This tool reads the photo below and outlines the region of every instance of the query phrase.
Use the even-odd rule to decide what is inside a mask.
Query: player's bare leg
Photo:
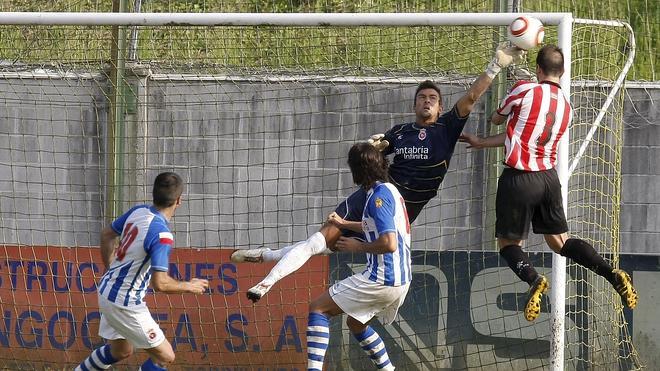
[[[320,230],[305,240],[288,247],[287,253],[283,256],[263,280],[248,290],[247,297],[254,302],[260,300],[272,287],[278,281],[296,271],[306,263],[312,256],[330,252],[329,246],[333,246],[341,235],[341,230],[327,222]]]
[[[175,354],[173,349],[169,341],[165,339],[162,343],[157,346],[153,348],[145,349],[145,351],[149,354],[150,358],[142,364],[141,370],[166,370],[167,366],[174,362],[175,358]]]

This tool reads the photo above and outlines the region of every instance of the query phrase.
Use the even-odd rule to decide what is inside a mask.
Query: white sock
[[[281,260],[286,254],[297,246],[297,245],[307,243],[306,239],[305,241],[301,241],[296,243],[292,245],[286,246],[280,249],[276,250],[272,250],[268,249],[262,255],[263,260],[266,262],[277,261]]]
[[[267,286],[271,286],[283,278],[296,271],[306,263],[312,256],[323,253],[326,249],[326,244],[325,237],[320,232],[316,232],[306,240],[287,247],[281,250],[287,249],[286,254],[283,255],[275,266],[269,273],[260,283]],[[266,259],[264,255],[264,260]]]

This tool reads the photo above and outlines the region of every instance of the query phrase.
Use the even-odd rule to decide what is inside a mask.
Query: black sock
[[[531,286],[539,275],[534,268],[527,254],[523,251],[521,246],[515,245],[509,245],[500,249],[500,255],[507,261],[508,265],[512,270],[521,280],[526,282]]]
[[[566,241],[560,252],[560,255],[567,257],[580,265],[589,269],[601,276],[605,278],[614,285],[615,278],[612,266],[605,261],[602,256],[597,253],[593,246],[584,240],[571,238]]]

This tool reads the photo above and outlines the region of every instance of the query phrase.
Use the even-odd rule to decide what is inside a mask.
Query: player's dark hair
[[[422,90],[427,89],[431,89],[435,90],[438,94],[439,100],[441,104],[442,100],[442,95],[440,89],[433,81],[429,80],[425,80],[420,83],[417,88],[415,92],[413,103],[415,103],[417,99],[417,94]]]
[[[378,181],[388,181],[388,162],[381,152],[369,143],[361,142],[353,145],[349,151],[348,158],[348,164],[352,174],[354,183],[365,189],[369,189]]]
[[[558,47],[554,45],[549,44],[542,47],[538,53],[536,60],[537,65],[546,75],[553,76],[561,76],[564,71],[564,56],[562,50]]]
[[[153,202],[155,206],[164,208],[169,207],[175,204],[177,199],[183,193],[183,182],[181,178],[178,174],[171,172],[163,172],[155,178],[152,194],[153,194]]]

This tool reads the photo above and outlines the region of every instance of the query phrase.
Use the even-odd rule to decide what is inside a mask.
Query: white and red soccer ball
[[[511,43],[521,49],[528,50],[536,47],[543,43],[544,35],[544,27],[540,20],[532,17],[522,16],[513,20],[507,28],[508,38]]]

